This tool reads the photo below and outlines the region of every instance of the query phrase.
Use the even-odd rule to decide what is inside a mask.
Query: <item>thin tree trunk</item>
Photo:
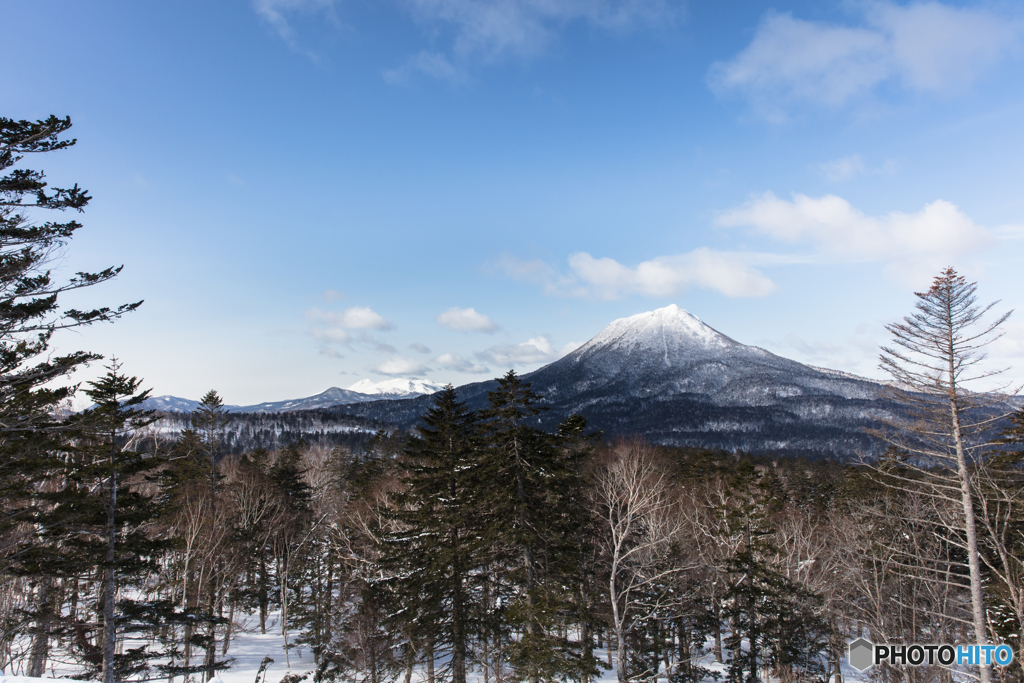
[[[53,612],[51,591],[52,587],[52,577],[43,577],[40,582],[36,598],[36,605],[37,615],[35,621],[35,632],[32,639],[29,663],[25,674],[30,677],[42,677],[44,673],[49,650],[49,631]]]
[[[950,403],[953,422],[957,462],[965,520],[965,528],[968,554],[973,623],[975,632],[975,642],[980,645],[988,644],[987,631],[977,535],[970,476],[966,461],[960,423],[959,409],[955,397],[951,397]],[[980,683],[990,683],[991,666],[979,666]],[[950,356],[950,377],[952,377],[954,359]]]
[[[435,655],[433,638],[428,642],[428,647],[426,655],[427,675],[427,683],[435,683],[435,661],[434,663]],[[464,676],[464,670],[463,672],[463,678]]]
[[[225,635],[222,650],[222,655],[227,656],[232,634],[232,630],[235,610],[235,601],[232,599],[229,609],[229,615],[225,629]]]
[[[411,637],[407,639],[405,658],[405,666],[404,683],[411,683],[412,672],[415,661],[415,651]]]
[[[116,679],[114,667],[114,659],[116,643],[116,619],[115,614],[116,582],[116,521],[115,517],[117,488],[116,475],[112,475],[109,480],[109,488],[106,503],[107,527],[107,549],[106,566],[103,571],[102,589],[103,609],[103,628],[102,667],[103,683],[114,683]],[[112,451],[111,460],[115,457]],[[113,444],[112,449],[117,447]]]
[[[266,626],[268,614],[269,599],[267,585],[267,580],[266,559],[262,548],[260,548],[259,572],[258,577],[258,594],[259,604],[260,630],[262,635],[266,635]]]

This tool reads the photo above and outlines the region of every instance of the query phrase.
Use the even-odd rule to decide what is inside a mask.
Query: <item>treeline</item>
[[[361,451],[366,448],[375,433],[392,429],[391,425],[372,419],[350,415],[336,410],[327,411],[314,409],[276,413],[247,413],[229,412],[224,415],[225,423],[220,436],[220,449],[227,454],[240,454],[262,449],[269,451],[282,449],[301,440],[310,445],[339,446],[354,451]],[[188,413],[157,412],[158,419],[148,432],[152,438],[175,438],[190,425],[191,417]]]
[[[862,635],[875,642],[972,642],[973,636],[966,553],[956,503],[935,495],[928,474],[895,449],[872,466],[695,449],[659,448],[637,439],[606,443],[576,415],[551,432],[536,428],[539,398],[512,372],[500,379],[486,410],[469,412],[451,387],[438,393],[415,434],[378,433],[362,450],[296,443],[284,449],[230,454],[223,439],[228,419],[212,391],[175,440],[144,439],[151,417],[136,410],[138,382],[113,370],[89,390],[98,406],[58,439],[49,439],[17,472],[6,469],[0,605],[0,670],[40,676],[54,658],[83,678],[208,680],[231,663],[231,646],[245,615],[254,617],[260,631],[279,628],[288,645],[313,652],[316,681],[407,681],[416,669],[433,681],[587,681],[612,667],[620,680],[702,681],[712,676],[705,662],[722,661],[729,681],[826,681],[837,672],[848,640]],[[987,460],[977,500],[990,639],[1014,644],[1018,661],[1000,677],[1020,681],[1024,552],[1019,451],[1004,450]],[[879,681],[953,681],[954,673],[941,667],[881,668],[873,670]],[[1023,412],[1006,435],[1018,444],[1024,431]]]

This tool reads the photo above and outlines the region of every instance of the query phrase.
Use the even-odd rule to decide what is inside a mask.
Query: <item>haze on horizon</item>
[[[538,368],[575,348],[614,320],[675,303],[735,340],[805,363],[874,377],[885,324],[912,312],[914,297],[947,264],[979,283],[979,299],[1018,311],[990,352],[993,361],[1024,377],[1024,255],[1024,130],[1024,9],[1009,2],[745,2],[732,5],[666,0],[381,0],[268,0],[151,4],[14,1],[4,7],[10,35],[0,50],[7,67],[5,117],[72,116],[76,148],[29,160],[56,185],[78,183],[95,197],[58,268],[64,274],[124,263],[118,281],[66,298],[65,305],[147,302],[126,320],[58,337],[58,351],[85,349],[117,357],[158,394],[196,398],[215,387],[229,404],[249,404],[310,395],[367,380],[417,378],[455,385]]]

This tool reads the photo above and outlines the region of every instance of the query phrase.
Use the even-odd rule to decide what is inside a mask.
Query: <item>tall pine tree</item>
[[[391,496],[388,515],[394,522],[394,530],[380,538],[380,563],[390,577],[376,587],[390,610],[390,620],[424,649],[428,657],[449,654],[447,666],[436,673],[444,680],[465,683],[472,639],[479,633],[482,611],[480,582],[483,546],[479,523],[483,510],[479,496],[487,484],[481,477],[475,415],[459,402],[454,388],[450,384],[436,395],[432,406],[422,418],[418,436],[409,440],[402,456],[401,488]]]
[[[493,616],[517,632],[517,638],[504,638],[497,628],[499,650],[513,668],[515,674],[534,683],[549,680],[580,679],[593,673],[591,658],[582,654],[579,645],[568,638],[584,618],[578,600],[583,548],[579,542],[580,519],[578,513],[579,472],[571,450],[563,448],[563,440],[556,434],[549,434],[533,426],[542,410],[539,396],[511,370],[489,394],[490,407],[482,413],[481,434],[485,442],[481,472],[487,483],[485,504],[487,525],[484,537],[489,547],[489,565],[495,580],[493,592],[502,598],[502,608]]]

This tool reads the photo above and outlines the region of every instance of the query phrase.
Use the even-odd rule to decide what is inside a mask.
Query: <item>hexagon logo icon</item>
[[[849,643],[848,649],[848,659],[850,666],[859,671],[864,671],[873,665],[873,651],[874,647],[871,642],[863,638],[859,638]]]

